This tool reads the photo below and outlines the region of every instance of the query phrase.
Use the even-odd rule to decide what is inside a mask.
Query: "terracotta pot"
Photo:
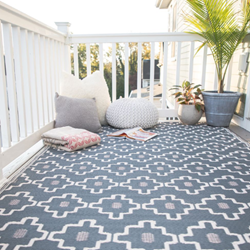
[[[197,108],[196,110],[195,105],[191,104],[193,105],[179,105],[178,112],[178,116],[181,122],[185,125],[195,125],[200,119],[202,115],[202,111],[197,111]]]

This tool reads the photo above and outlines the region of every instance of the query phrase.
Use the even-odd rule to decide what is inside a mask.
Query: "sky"
[[[155,0],[69,0],[45,0],[41,1],[33,0],[1,0],[1,1],[38,20],[56,29],[54,22],[67,22],[71,23],[70,31],[76,34],[123,33],[165,32],[167,31],[167,9],[159,9],[155,7]]]

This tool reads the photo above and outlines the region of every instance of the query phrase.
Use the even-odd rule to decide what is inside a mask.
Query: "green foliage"
[[[124,97],[124,86],[125,64],[124,60],[125,56],[125,50],[123,45],[117,42],[116,47],[116,79],[117,87],[116,85],[117,93],[117,99],[121,96]],[[129,92],[132,90],[137,89],[137,64],[138,54],[137,43],[129,43],[130,56],[129,57]],[[112,96],[112,63],[111,61],[112,49],[110,46],[106,52],[105,51],[104,58],[104,77],[107,83],[109,90],[110,96]],[[86,44],[79,44],[78,49],[79,78],[82,79],[87,76],[86,53]],[[99,44],[91,44],[90,48],[91,60],[91,73],[92,73],[99,69]],[[150,43],[142,43],[142,59],[150,59],[151,48],[150,47]],[[71,53],[71,71],[74,75],[74,57]],[[159,59],[159,54],[155,56]]]
[[[174,90],[176,91],[173,95],[179,104],[188,105],[195,105],[197,111],[203,110],[204,112],[204,107],[201,95],[202,90],[200,88],[201,85],[194,85],[194,83],[189,83],[191,82],[184,80],[186,81],[183,81],[182,85],[173,85],[173,87],[168,90]]]
[[[250,7],[249,0],[243,0],[241,12],[237,10],[236,5],[238,1],[234,0],[186,0],[190,8],[190,15],[189,12],[184,14],[185,21],[191,25],[191,31],[189,33],[198,35],[205,39],[199,49],[201,49],[206,43],[211,51],[215,62],[218,75],[218,92],[222,94],[224,86],[224,81],[227,70],[232,57],[235,51],[247,34],[249,28],[250,14]]]
[[[85,62],[86,62],[86,44],[79,44],[78,49],[78,55],[79,73],[79,78],[82,79],[86,77],[87,75],[87,66]],[[99,51],[99,46],[98,44],[93,44],[95,45],[91,45],[90,51],[91,49],[91,73],[99,69],[99,55],[98,57]],[[71,73],[74,74],[74,56],[75,55],[71,54]]]

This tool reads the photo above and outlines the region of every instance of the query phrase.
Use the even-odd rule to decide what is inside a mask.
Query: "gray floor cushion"
[[[122,98],[124,99],[119,99],[112,103],[109,107],[106,113],[106,117],[108,124],[116,128],[130,128],[137,127],[148,128],[152,127],[157,124],[159,118],[159,114],[157,108],[151,102],[146,99],[140,98]]]

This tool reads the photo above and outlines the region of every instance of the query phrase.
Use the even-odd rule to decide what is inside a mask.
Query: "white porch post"
[[[71,65],[70,48],[70,44],[64,44],[64,62],[64,70],[69,73],[71,73]],[[55,22],[56,26],[57,24],[57,29],[61,32],[66,34],[68,36],[70,33],[70,28],[71,24],[68,22]]]

